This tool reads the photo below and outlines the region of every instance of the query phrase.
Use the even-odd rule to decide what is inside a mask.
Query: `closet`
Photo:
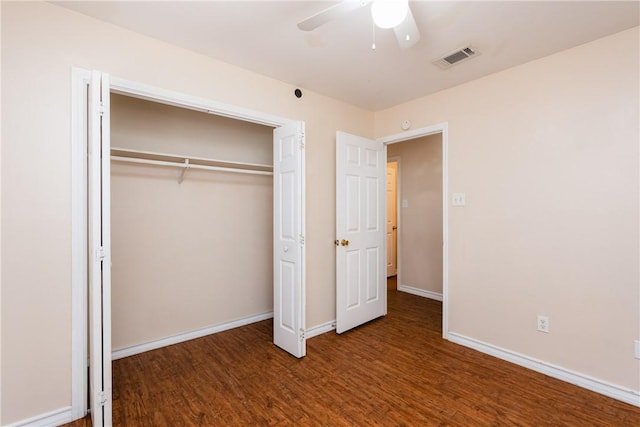
[[[296,358],[306,355],[305,304],[305,122],[114,77],[99,70],[72,69],[71,171],[72,191],[72,413],[83,416],[90,407],[93,426],[112,425],[112,359],[130,355],[273,317],[273,343]]]
[[[112,248],[111,293],[112,349],[116,358],[137,353],[184,335],[237,321],[270,317],[273,310],[273,147],[273,127],[233,119],[198,111],[111,93],[111,242]]]

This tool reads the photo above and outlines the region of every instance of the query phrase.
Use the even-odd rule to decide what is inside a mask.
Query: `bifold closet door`
[[[89,388],[92,425],[96,427],[112,426],[111,331],[111,253],[110,230],[110,123],[109,78],[107,74],[94,71],[89,92],[89,212],[89,252],[88,256],[89,272],[89,380],[90,384]]]
[[[274,129],[274,153],[273,157],[274,169],[274,318],[274,343],[286,351],[299,358],[306,355],[306,340],[304,335],[305,319],[304,266],[304,130],[302,121]]]

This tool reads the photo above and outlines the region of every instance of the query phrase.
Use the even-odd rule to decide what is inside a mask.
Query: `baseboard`
[[[336,329],[336,320],[331,321],[327,322],[308,329],[306,331],[305,335],[307,339],[311,338]]]
[[[625,388],[579,373],[545,362],[508,350],[470,338],[450,331],[447,336],[449,341],[474,349],[481,352],[544,374],[549,376],[581,387],[632,405],[640,407],[640,391]]]
[[[179,343],[213,334],[253,323],[273,318],[273,312],[270,312],[252,316],[233,321],[208,327],[194,331],[184,333],[142,344],[132,346],[112,351],[112,360],[115,360],[152,350]]]
[[[439,301],[443,301],[443,296],[442,294],[406,285],[398,285],[396,290],[419,296],[432,299]]]
[[[73,421],[72,410],[71,406],[62,408],[24,420],[5,425],[5,427],[53,427]]]

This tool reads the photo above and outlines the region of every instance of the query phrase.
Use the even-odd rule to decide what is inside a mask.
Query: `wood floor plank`
[[[626,404],[444,340],[441,336],[442,303],[390,289],[388,293],[388,315],[340,335],[327,333],[308,340],[307,356],[299,361],[273,345],[271,321],[266,321],[114,361],[113,366],[113,422],[118,426],[457,426],[640,426],[640,408]],[[74,427],[90,427],[90,421],[86,418],[67,425]]]

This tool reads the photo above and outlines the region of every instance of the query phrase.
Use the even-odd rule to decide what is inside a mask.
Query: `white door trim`
[[[71,169],[72,259],[71,296],[72,314],[71,383],[73,419],[79,419],[87,414],[87,315],[87,202],[87,156],[86,91],[91,78],[91,71],[73,67],[71,75],[71,165]],[[276,127],[301,121],[281,117],[227,104],[122,79],[112,76],[110,82],[111,92],[209,113],[253,123]],[[305,278],[303,274],[301,286],[305,289]],[[301,171],[303,178],[305,173],[303,162]],[[304,225],[304,211],[302,211],[302,221]],[[304,258],[302,269],[306,271]],[[304,198],[304,185],[301,190]]]
[[[88,272],[87,259],[87,222],[88,218],[87,203],[87,135],[87,92],[91,79],[91,71],[76,68],[72,68],[72,104],[71,127],[72,142],[71,161],[72,168],[71,172],[72,194],[71,200],[72,240],[72,299],[71,303],[72,311],[71,363],[72,389],[72,419],[79,419],[87,414],[87,383],[88,375],[86,367],[88,363],[87,338],[87,317],[88,313],[87,300],[87,276]]]
[[[442,334],[444,339],[449,339],[449,323],[448,319],[449,307],[448,279],[449,275],[448,213],[448,123],[444,122],[430,126],[401,133],[378,138],[377,141],[381,142],[387,145],[401,142],[440,133],[442,136],[442,196],[443,222],[442,226],[443,244],[443,328]],[[400,252],[398,252],[398,283],[400,283],[401,273],[401,259]]]
[[[111,92],[124,95],[184,108],[205,112],[216,115],[253,123],[276,127],[298,121],[223,103],[144,84],[115,77],[111,77]]]

